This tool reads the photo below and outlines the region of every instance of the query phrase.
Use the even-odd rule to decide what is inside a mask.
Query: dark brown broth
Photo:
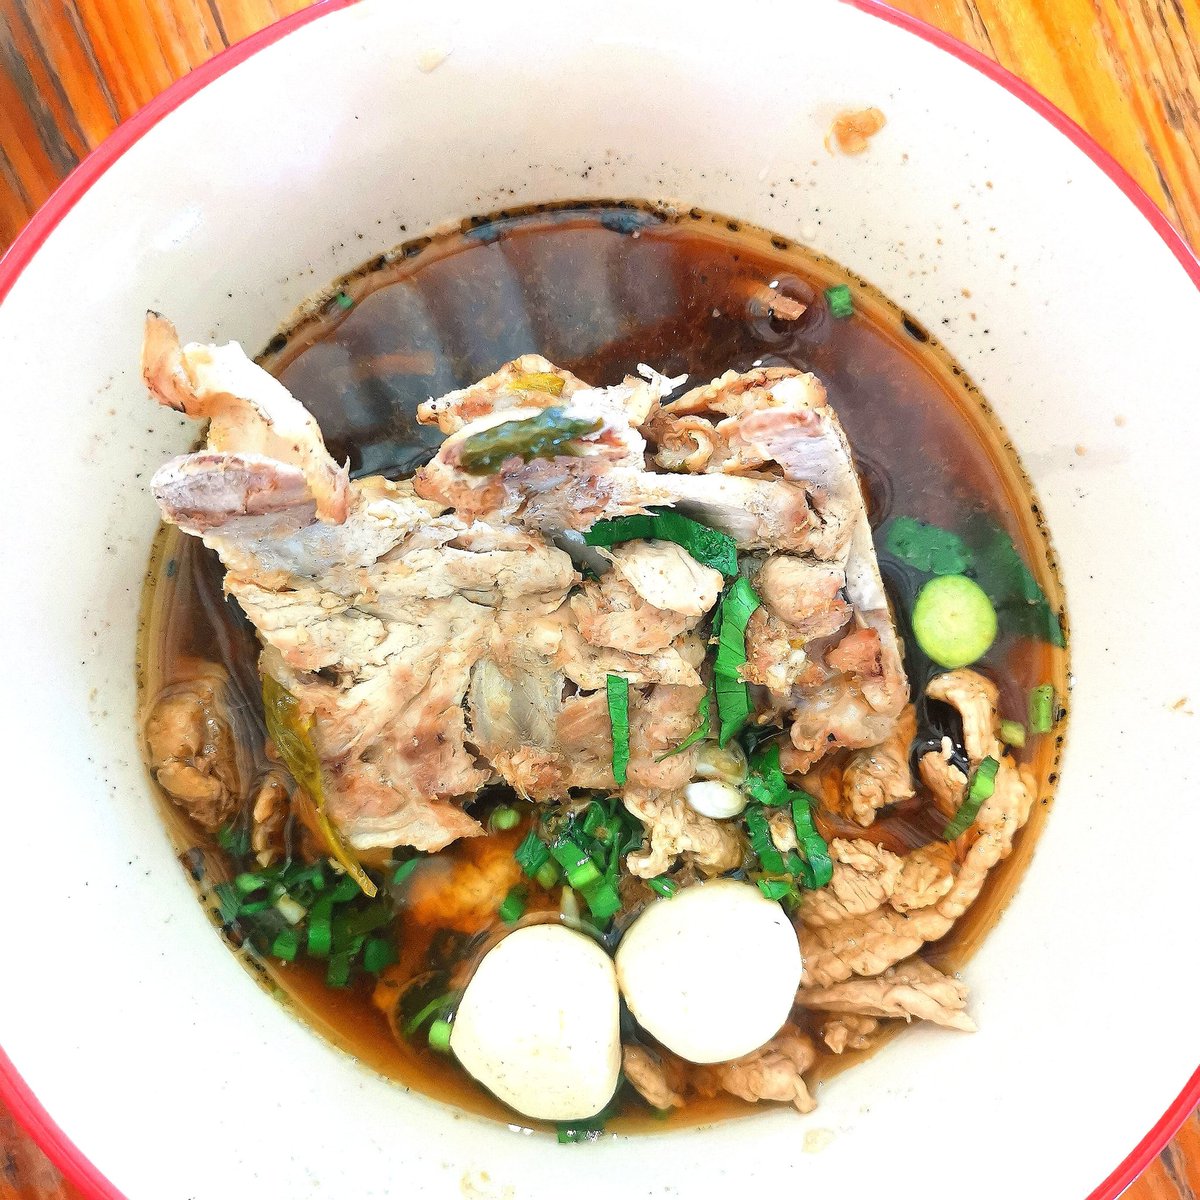
[[[343,282],[352,307],[332,299],[272,342],[262,360],[316,416],[332,453],[360,474],[406,475],[431,455],[441,435],[414,422],[416,403],[473,381],[521,353],[537,351],[595,384],[614,384],[641,363],[702,380],[760,363],[796,366],[819,374],[855,448],[877,528],[890,515],[908,514],[954,530],[983,515],[1008,531],[1056,608],[1062,603],[1039,513],[1002,431],[963,373],[918,325],[879,294],[826,259],[767,234],[700,213],[668,215],[635,205],[552,208],[467,222],[459,233],[417,242]],[[168,528],[159,539],[149,575],[139,676],[144,699],[188,674],[190,658],[215,658],[227,664],[248,706],[257,704],[254,633],[221,593],[220,563],[197,542]],[[441,1056],[395,1037],[362,981],[342,992],[326,988],[322,965],[262,963],[246,956],[313,1027],[384,1074],[455,1105],[510,1123],[517,1119]],[[1011,895],[1030,857],[1050,800],[1060,745],[1034,737],[1024,755],[1039,779],[1039,803],[1012,856],[994,872],[981,898],[950,935],[925,953],[944,968],[957,969],[969,958]],[[980,666],[1001,684],[1003,712],[1021,717],[1029,687],[1051,679],[1065,695],[1066,654],[1026,639],[1003,635]],[[436,925],[420,926],[401,915],[401,976],[423,971]],[[769,283],[811,305],[804,317],[791,325],[764,316],[758,294]],[[705,1122],[746,1109],[740,1101],[692,1102],[668,1124]],[[890,846],[903,850],[932,836],[920,823],[899,817],[880,823]],[[819,298],[824,286],[851,282],[857,316],[835,321]],[[164,799],[163,814],[181,852],[202,841],[184,816]],[[471,862],[493,851],[496,837],[515,844],[517,833],[459,843],[443,854]],[[614,1127],[661,1128],[634,1099]],[[903,577],[890,574],[892,598],[902,615],[910,602]],[[833,1074],[863,1055],[822,1058],[816,1076]],[[229,872],[221,854],[208,847],[209,883]],[[916,692],[924,684],[921,665],[911,656]]]

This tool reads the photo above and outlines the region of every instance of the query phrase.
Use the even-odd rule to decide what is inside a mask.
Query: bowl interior
[[[1192,710],[1200,680],[1195,640],[1169,636],[1200,582],[1190,531],[1200,514],[1192,473],[1200,300],[1185,271],[1126,198],[1081,151],[1013,97],[951,57],[872,16],[825,1],[784,10],[758,0],[736,19],[701,8],[690,18],[621,0],[585,14],[528,2],[519,19],[369,1],[325,15],[221,76],[151,129],[79,199],[0,303],[0,388],[11,399],[3,491],[7,521],[0,637],[14,669],[3,705],[11,768],[0,874],[16,985],[0,989],[0,1043],[67,1135],[128,1196],[260,1194],[266,1196],[429,1194],[541,1197],[618,1191],[656,1197],[712,1187],[796,1184],[919,1195],[920,1175],[896,1169],[934,1141],[939,1168],[971,1180],[975,1197],[1006,1196],[1035,1169],[1047,1195],[1087,1195],[1150,1128],[1200,1061],[1200,1029],[1138,1037],[1147,974],[1166,970],[1185,996],[1200,983],[1181,925],[1190,906],[1190,855],[1200,831]],[[298,1024],[251,983],[199,911],[155,816],[135,746],[133,654],[140,589],[156,515],[145,480],[193,434],[146,399],[137,371],[142,312],[164,310],[188,337],[261,345],[304,297],[364,260],[437,223],[517,203],[617,196],[673,201],[736,215],[812,245],[878,285],[942,338],[996,407],[1037,487],[1063,566],[1073,627],[1072,732],[1056,807],[1020,893],[967,972],[981,1033],[970,1039],[919,1027],[825,1088],[812,1118],[779,1111],[710,1129],[565,1149],[454,1113],[375,1077]],[[822,141],[836,111],[877,104],[889,121],[861,159],[828,155]],[[985,1132],[1020,1152],[979,1158]],[[1115,1087],[1114,1026],[1129,1036]]]

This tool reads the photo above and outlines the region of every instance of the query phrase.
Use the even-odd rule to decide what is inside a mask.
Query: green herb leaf
[[[669,898],[678,893],[678,883],[666,876],[660,876],[646,880],[647,884],[655,893],[664,898]]]
[[[737,554],[735,542],[728,534],[710,528],[670,509],[653,509],[650,514],[626,516],[599,520],[583,535],[587,545],[607,547],[630,540],[659,539],[681,545],[697,562],[719,571],[729,579],[737,574]]]
[[[299,700],[271,676],[264,676],[262,690],[266,728],[281,759],[297,784],[311,800],[318,825],[332,856],[355,881],[360,889],[370,898],[376,895],[376,886],[360,865],[349,844],[344,841],[326,814],[326,800],[319,759],[312,738],[313,717],[301,713]]]
[[[972,778],[965,797],[952,819],[943,832],[943,841],[953,841],[963,835],[974,821],[983,803],[993,795],[999,764],[995,758],[989,756],[980,763]]]
[[[794,891],[794,886],[789,880],[781,879],[769,879],[763,878],[756,881],[758,888],[767,899],[777,901],[782,900]]]
[[[738,670],[746,661],[745,634],[747,621],[760,604],[760,600],[747,580],[740,576],[726,591],[721,600],[714,621],[714,633],[718,644],[714,667],[714,688],[720,722],[719,745],[724,747],[744,726],[751,712],[748,688]]]
[[[372,937],[367,940],[364,946],[362,954],[362,963],[363,969],[372,974],[378,974],[397,960],[397,955],[395,947],[389,939],[381,937]]]
[[[1020,555],[1007,532],[988,519],[978,518],[966,532],[974,548],[974,577],[992,601],[1004,629],[1038,639],[1060,648],[1066,644],[1061,622],[1040,585]]]
[[[521,869],[527,876],[532,877],[549,861],[551,854],[550,850],[540,838],[534,829],[530,829],[514,852],[514,857]]]
[[[562,407],[548,407],[535,416],[519,420],[507,421],[470,435],[459,445],[458,464],[466,473],[478,475],[494,473],[511,457],[519,457],[526,462],[539,458],[551,458],[562,455],[578,457],[581,451],[576,439],[601,430],[603,423],[601,419],[570,418]]]
[[[629,733],[629,682],[623,676],[608,674],[606,680],[606,696],[613,742],[612,767],[614,778],[618,785],[624,785],[630,756]]]
[[[395,869],[392,878],[393,884],[397,886],[404,884],[416,869],[419,864],[422,860],[422,856],[417,855],[398,865]]]
[[[884,540],[885,548],[902,561],[920,571],[936,575],[954,575],[966,573],[973,566],[973,555],[966,543],[956,534],[907,516],[900,516],[890,521]]]

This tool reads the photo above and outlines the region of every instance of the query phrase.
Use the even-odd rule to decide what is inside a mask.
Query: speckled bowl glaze
[[[737,1193],[922,1197],[942,1179],[972,1198],[1113,1196],[1193,1101],[1200,1028],[1186,1010],[1200,983],[1194,940],[1199,652],[1187,624],[1197,593],[1200,318],[1196,263],[1139,212],[1133,188],[1061,122],[885,16],[828,1],[676,9],[616,0],[581,11],[550,2],[484,7],[330,2],[197,72],[124,129],[60,193],[0,266],[0,394],[7,400],[3,488],[4,804],[0,894],[6,932],[0,1004],[1,1090],[90,1196],[173,1197],[657,1197]],[[716,1128],[566,1147],[463,1116],[369,1074],[273,1003],[232,959],[191,894],[153,809],[135,743],[133,663],[139,593],[157,513],[144,487],[151,469],[192,437],[175,417],[148,404],[136,371],[143,310],[162,309],[190,336],[260,346],[309,292],[424,227],[510,203],[611,196],[671,199],[734,215],[811,244],[880,286],[944,340],[998,410],[1038,488],[1063,567],[1073,625],[1072,732],[1056,808],[1022,888],[967,972],[981,1033],[970,1038],[919,1028],[823,1088],[813,1117],[778,1110]],[[878,104],[889,123],[860,158],[828,155],[822,140],[837,110]]]

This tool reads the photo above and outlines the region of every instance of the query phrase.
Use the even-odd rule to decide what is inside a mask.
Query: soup
[[[353,479],[409,480],[461,516],[537,538],[557,522],[564,488],[543,497],[529,480],[558,463],[578,511],[613,486],[580,476],[616,402],[650,388],[643,430],[658,469],[637,486],[684,489],[652,512],[684,511],[688,521],[621,528],[642,503],[561,518],[583,536],[546,544],[547,555],[571,551],[579,568],[559,609],[596,664],[620,664],[589,683],[568,678],[553,703],[605,716],[602,760],[564,765],[550,784],[484,727],[489,703],[508,721],[523,678],[496,645],[468,669],[466,753],[489,764],[460,806],[482,829],[422,855],[393,834],[359,834],[353,856],[380,893],[371,901],[334,865],[295,760],[280,752],[280,715],[297,699],[283,688],[268,744],[259,660],[263,610],[246,619],[218,553],[169,524],[158,537],[147,582],[139,676],[149,759],[172,838],[229,941],[275,992],[320,1032],[403,1084],[500,1121],[540,1126],[481,1065],[458,1009],[514,929],[564,928],[617,956],[624,1077],[601,1111],[556,1121],[562,1139],[731,1117],[759,1098],[810,1106],[809,1087],[880,1046],[916,1015],[971,1028],[955,972],[966,962],[1016,887],[1050,803],[1065,716],[1065,615],[1040,514],[1004,434],[971,384],[925,329],[858,278],[790,241],[712,215],[626,204],[557,206],[469,220],[458,232],[418,239],[363,269],[268,346],[260,361],[314,417],[334,464],[348,462]],[[723,886],[771,946],[783,912],[799,931],[806,973],[795,1009],[762,1013],[764,1036],[736,1028],[720,1058],[657,1026],[665,998],[644,962],[689,939],[687,919],[655,934],[646,916],[683,913],[689,893],[717,902]],[[789,414],[811,432],[814,412],[834,457],[844,428],[857,470],[852,496],[836,473],[797,491],[790,450],[762,451],[773,433],[745,402],[782,410],[798,386],[811,391]],[[712,596],[662,635],[613,623],[646,599],[648,555],[659,572],[685,567]],[[654,696],[687,685],[638,675],[646,656],[678,652],[673,671],[695,670],[688,723],[639,761],[638,736]],[[617,759],[632,739],[634,775],[657,779],[685,759],[699,772],[681,788],[625,786]],[[717,505],[695,488],[745,482],[770,499],[749,533],[741,499]],[[670,854],[658,844],[669,810],[719,843]],[[864,505],[875,548],[812,550],[854,523],[853,505]],[[546,359],[460,398],[417,409],[534,351]],[[1020,794],[1016,845],[986,824],[1005,787]],[[315,697],[351,689],[344,661],[302,672]],[[738,562],[724,572],[706,561],[702,530],[723,525]],[[781,1092],[748,1081],[767,1053],[790,1080]],[[865,963],[846,950],[854,924],[887,948]],[[921,1012],[869,991],[872,981],[921,993]],[[817,719],[854,679],[855,714]],[[562,424],[594,394],[572,377],[604,392],[595,418]],[[485,469],[474,475],[449,447],[467,436]],[[603,561],[581,545],[614,522]],[[836,556],[871,566],[855,590]],[[786,506],[800,497],[804,537],[789,532]],[[342,788],[324,757],[314,790]],[[700,1013],[694,1035],[707,1045],[718,1022]],[[799,613],[797,584],[827,591]],[[868,602],[870,578],[882,579],[888,605]],[[707,394],[681,391],[738,372]],[[965,876],[981,869],[988,878],[967,895]],[[970,745],[981,720],[989,743]],[[354,951],[337,953],[338,928]]]

